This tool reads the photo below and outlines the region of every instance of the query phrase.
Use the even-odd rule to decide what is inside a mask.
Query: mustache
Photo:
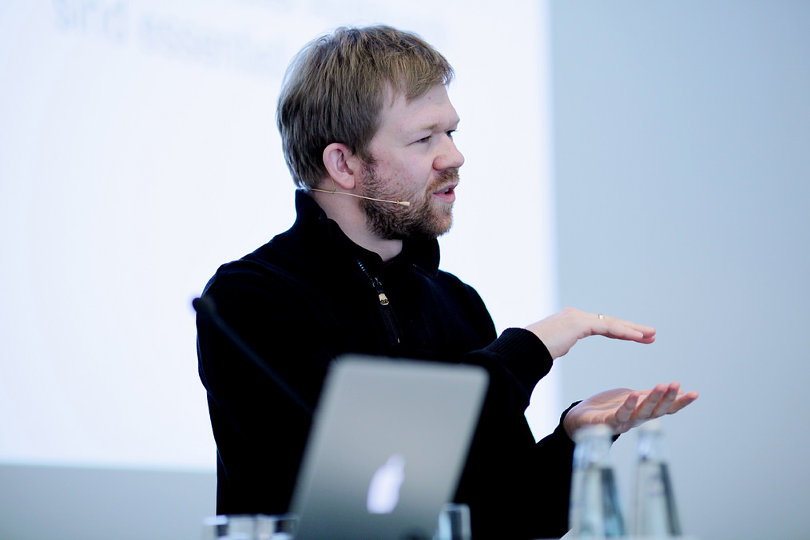
[[[429,187],[429,191],[433,192],[448,184],[458,184],[460,180],[459,172],[459,168],[452,168],[441,171],[435,180]]]

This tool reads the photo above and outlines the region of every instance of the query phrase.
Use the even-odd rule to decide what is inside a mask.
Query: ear
[[[362,162],[351,151],[345,144],[339,143],[331,143],[323,150],[323,162],[328,174],[334,181],[337,185],[346,190],[353,190],[357,183],[357,176],[362,170]]]

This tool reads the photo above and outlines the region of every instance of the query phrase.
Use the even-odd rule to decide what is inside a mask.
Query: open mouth
[[[450,203],[454,202],[455,198],[455,191],[456,185],[452,184],[447,186],[442,189],[438,190],[433,193],[434,196],[446,202]]]

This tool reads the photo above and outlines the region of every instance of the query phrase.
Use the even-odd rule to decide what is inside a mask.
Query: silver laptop
[[[356,538],[361,539],[432,539],[442,506],[453,497],[478,419],[488,383],[486,371],[481,367],[355,356],[344,356],[335,361],[327,377],[315,416],[291,505],[291,511],[300,517],[295,540]]]

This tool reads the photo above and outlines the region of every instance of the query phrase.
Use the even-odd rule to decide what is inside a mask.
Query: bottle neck
[[[640,461],[650,461],[661,462],[665,460],[663,440],[661,432],[656,430],[640,431],[638,435],[637,456]]]
[[[609,452],[611,444],[611,432],[607,429],[597,429],[595,425],[593,429],[584,428],[576,433],[575,439],[576,443],[574,453],[574,468],[605,467],[609,467]]]

